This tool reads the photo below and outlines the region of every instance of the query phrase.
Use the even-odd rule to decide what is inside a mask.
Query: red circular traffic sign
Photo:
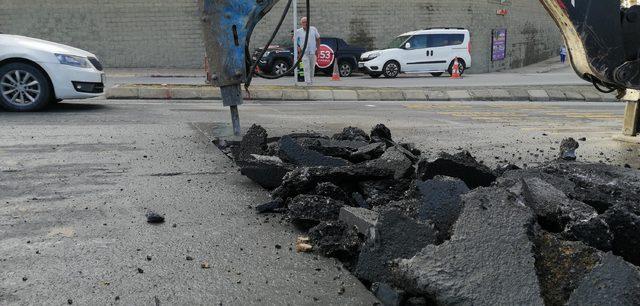
[[[323,44],[319,47],[318,51],[317,62],[317,66],[322,69],[330,67],[333,63],[335,58],[335,54],[333,49],[327,45]]]

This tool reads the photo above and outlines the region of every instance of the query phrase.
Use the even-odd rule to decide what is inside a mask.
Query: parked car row
[[[366,52],[364,48],[350,45],[342,39],[333,37],[321,38],[321,44],[328,48],[334,55],[334,61],[337,59],[340,77],[349,77],[355,70],[359,70],[373,78],[377,78],[383,75],[388,78],[394,78],[403,73],[429,73],[437,78],[446,72],[451,74],[456,57],[459,63],[459,73],[463,74],[471,65],[471,44],[469,31],[462,28],[430,28],[405,33],[392,40],[385,49]],[[294,64],[293,55],[293,42],[285,39],[281,44],[271,46],[258,62],[258,68],[264,73],[275,75],[282,75]],[[318,65],[315,70],[331,76],[334,62],[327,66]],[[262,49],[257,49],[252,56],[255,62]]]
[[[331,53],[330,55],[323,54],[323,56],[328,56],[332,59],[325,64],[318,63],[315,70],[330,76],[333,72],[334,61],[337,60],[339,73],[341,77],[349,77],[357,69],[360,56],[367,50],[361,47],[350,45],[342,39],[333,37],[321,37],[321,43],[327,51]],[[274,75],[283,75],[294,63],[294,57],[293,44],[291,40],[286,40],[278,44],[270,46],[258,63],[258,67],[262,72]],[[252,60],[256,61],[262,49],[258,49],[254,52]]]

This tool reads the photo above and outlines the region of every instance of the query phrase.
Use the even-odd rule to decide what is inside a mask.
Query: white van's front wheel
[[[459,66],[459,74],[462,76],[466,69],[466,65],[465,61],[459,58],[458,60]],[[455,60],[453,60],[450,64],[448,69],[447,72],[451,75],[452,75],[453,67]]]
[[[395,78],[399,75],[400,71],[400,66],[398,62],[394,61],[388,61],[383,67],[383,73],[386,78]]]

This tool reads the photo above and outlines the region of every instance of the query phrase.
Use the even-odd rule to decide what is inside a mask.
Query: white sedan
[[[0,34],[0,107],[10,111],[36,111],[46,107],[49,103],[66,99],[80,99],[96,97],[102,95],[104,91],[105,76],[103,70],[103,66],[94,54],[72,47],[43,40],[14,35]]]

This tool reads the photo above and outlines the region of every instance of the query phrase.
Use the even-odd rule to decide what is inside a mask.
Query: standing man
[[[317,29],[313,26],[309,28],[307,18],[303,17],[301,20],[302,28],[296,30],[295,37],[295,41],[299,56],[301,56],[304,68],[304,73],[305,81],[308,86],[312,86],[315,72],[315,68],[317,59],[318,48],[320,45],[320,35]],[[306,32],[309,31],[309,41],[306,50],[302,55],[302,49],[305,43]]]
[[[567,48],[563,45],[560,49],[560,55],[561,63],[565,64],[567,53]]]

